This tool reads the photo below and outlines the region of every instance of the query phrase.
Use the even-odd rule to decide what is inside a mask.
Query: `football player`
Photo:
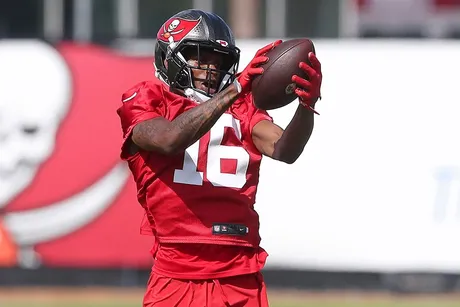
[[[319,97],[322,78],[320,64],[313,52],[309,56],[312,66],[299,64],[309,76],[309,81],[293,75],[301,102],[290,123],[285,130],[276,125],[266,112],[255,108],[251,92],[252,79],[264,72],[261,65],[267,61],[266,53],[280,44],[280,40],[260,49],[242,72],[237,74],[240,53],[231,30],[217,14],[196,10],[187,10],[178,13],[165,22],[158,32],[154,61],[156,77],[136,85],[123,94],[122,103],[118,111],[124,136],[121,158],[127,161],[137,185],[139,202],[145,210],[148,232],[155,236],[155,245],[152,250],[154,263],[144,299],[144,306],[269,306],[261,272],[268,254],[259,246],[259,218],[254,206],[259,174],[259,167],[263,155],[291,164],[299,157],[310,137],[313,127],[314,105]]]

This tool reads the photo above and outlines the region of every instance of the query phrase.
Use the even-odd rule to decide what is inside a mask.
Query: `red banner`
[[[0,127],[0,145],[2,158],[0,162],[0,266],[13,266],[34,267],[42,265],[50,267],[60,266],[75,267],[148,267],[152,264],[149,252],[154,237],[140,235],[139,227],[144,214],[136,199],[136,192],[133,180],[125,164],[119,158],[121,135],[119,119],[116,113],[122,92],[138,82],[149,79],[153,73],[152,58],[133,58],[120,55],[111,50],[85,45],[64,44],[55,49],[41,42],[23,41],[2,41],[0,45],[2,88],[0,102],[0,113],[8,119]]]

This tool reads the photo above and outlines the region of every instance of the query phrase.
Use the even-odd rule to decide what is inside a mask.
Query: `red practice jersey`
[[[124,140],[121,155],[122,159],[127,160],[137,186],[138,200],[145,210],[148,221],[149,232],[153,233],[160,244],[173,249],[184,244],[189,244],[181,255],[190,254],[189,246],[200,244],[199,250],[204,254],[208,253],[201,245],[206,244],[211,249],[224,245],[229,250],[240,251],[247,258],[258,258],[247,254],[248,250],[259,251],[259,218],[254,206],[259,176],[259,168],[262,156],[253,143],[251,133],[254,125],[262,120],[272,120],[267,113],[254,107],[251,96],[238,100],[219,119],[209,132],[181,153],[169,156],[142,150],[131,156],[125,142],[130,136],[135,125],[142,121],[161,116],[171,121],[184,112],[196,106],[196,102],[169,91],[166,84],[156,78],[151,81],[138,84],[123,94],[123,104],[118,110],[122,125]],[[241,261],[233,261],[245,266]],[[157,257],[162,254],[161,247]]]

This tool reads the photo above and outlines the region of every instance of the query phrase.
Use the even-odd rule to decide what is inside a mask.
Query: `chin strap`
[[[186,97],[198,103],[202,103],[205,102],[211,98],[201,93],[196,91],[191,88],[186,88],[184,94],[185,92]]]

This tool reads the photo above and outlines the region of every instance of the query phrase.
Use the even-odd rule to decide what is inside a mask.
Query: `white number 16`
[[[207,163],[206,168],[208,181],[215,186],[237,188],[242,188],[246,182],[246,174],[250,158],[249,153],[242,147],[235,146],[221,145],[225,133],[226,127],[231,128],[235,131],[237,137],[241,141],[241,128],[239,120],[233,118],[232,114],[224,113],[210,130],[210,140],[207,149]],[[203,185],[203,172],[197,171],[199,151],[199,140],[186,149],[184,157],[183,168],[174,170],[174,182],[179,183],[193,185]],[[221,159],[232,159],[237,161],[236,174],[221,173]]]

